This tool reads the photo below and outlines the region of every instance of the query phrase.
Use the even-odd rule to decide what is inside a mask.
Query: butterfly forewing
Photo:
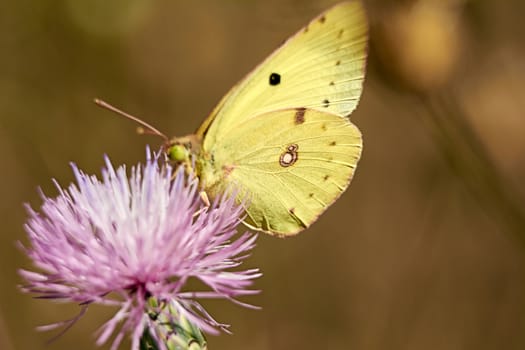
[[[247,120],[265,112],[286,108],[311,108],[345,116],[349,115],[356,107],[361,94],[365,70],[367,35],[367,21],[360,1],[340,3],[313,20],[287,41],[240,82],[224,97],[205,123],[196,133],[204,137],[204,148],[211,151],[214,147],[221,147],[221,141],[230,130]]]

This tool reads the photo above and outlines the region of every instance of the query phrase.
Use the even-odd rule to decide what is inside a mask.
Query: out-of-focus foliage
[[[233,336],[209,337],[209,349],[271,349],[523,349],[525,345],[525,221],[524,217],[525,133],[525,25],[522,18],[525,8],[522,0],[495,1],[483,0],[371,0],[367,2],[371,24],[371,43],[368,75],[361,104],[352,119],[364,133],[364,153],[351,188],[309,231],[288,240],[262,236],[249,264],[259,266],[266,275],[256,285],[264,292],[251,300],[264,308],[256,312],[214,301],[207,304],[213,314],[232,324]],[[93,349],[93,332],[112,312],[95,306],[68,333],[46,348],[45,343],[52,335],[35,332],[33,327],[75,316],[77,308],[29,298],[19,293],[16,269],[28,263],[15,246],[15,240],[26,240],[22,225],[26,217],[21,203],[39,204],[38,185],[48,194],[55,193],[50,177],[65,185],[73,179],[67,162],[74,161],[91,174],[102,168],[102,153],[110,154],[115,163],[134,163],[144,158],[144,144],[159,145],[162,140],[134,134],[135,125],[96,107],[91,101],[99,96],[148,121],[169,135],[192,133],[223,94],[282,41],[334,1],[137,1],[30,1],[4,1],[0,5],[0,156],[3,164],[0,209],[4,223],[0,247],[0,349]]]

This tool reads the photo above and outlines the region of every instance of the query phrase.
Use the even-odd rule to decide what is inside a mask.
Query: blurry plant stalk
[[[382,67],[397,80],[403,82],[409,89],[420,92],[429,92],[444,86],[453,76],[464,43],[464,31],[461,24],[460,17],[464,2],[460,0],[418,0],[408,5],[398,5],[384,15],[383,24],[378,26],[377,39],[379,43],[376,47]]]

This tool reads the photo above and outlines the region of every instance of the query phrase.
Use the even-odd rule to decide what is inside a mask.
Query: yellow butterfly
[[[253,229],[281,236],[296,234],[308,227],[340,196],[350,183],[362,150],[361,131],[346,118],[356,108],[362,91],[367,51],[368,27],[363,5],[359,0],[338,4],[320,15],[299,31],[230,90],[194,134],[171,139],[165,149],[171,160],[189,167],[193,164],[203,191],[212,198],[233,187],[238,189],[237,198],[240,203],[247,203],[245,224]]]

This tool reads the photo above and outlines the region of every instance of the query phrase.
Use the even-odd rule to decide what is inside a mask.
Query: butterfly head
[[[166,153],[167,153],[168,158],[172,161],[176,163],[180,163],[184,162],[189,159],[190,152],[189,152],[188,148],[183,145],[177,144],[168,148]]]
[[[169,140],[164,144],[163,148],[169,160],[176,164],[185,164],[190,165],[192,156],[196,154],[200,148],[200,143],[196,135],[187,135],[189,136],[179,137],[173,138]]]

